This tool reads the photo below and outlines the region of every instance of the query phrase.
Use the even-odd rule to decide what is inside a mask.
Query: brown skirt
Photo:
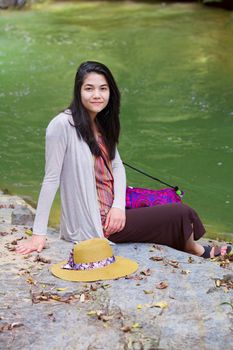
[[[140,243],[153,243],[166,245],[179,250],[184,250],[186,241],[187,241],[192,233],[194,234],[194,241],[199,239],[205,234],[205,229],[197,213],[190,207],[184,204],[179,204],[176,203],[172,204],[168,204],[159,206],[131,209],[126,210],[126,225],[122,231],[110,235],[109,240],[115,243],[137,242]]]

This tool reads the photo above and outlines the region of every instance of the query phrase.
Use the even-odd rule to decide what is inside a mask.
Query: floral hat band
[[[97,268],[101,268],[109,265],[115,262],[116,260],[114,255],[105,259],[100,260],[95,262],[83,263],[76,264],[74,261],[73,255],[73,253],[74,248],[70,253],[70,255],[67,264],[66,264],[62,267],[63,269],[74,270],[91,270]]]
[[[52,265],[51,271],[55,276],[68,281],[92,281],[114,279],[128,275],[136,271],[138,267],[138,264],[130,259],[119,256],[115,256],[111,247],[107,239],[98,238],[94,238],[75,244],[69,256],[68,260]]]

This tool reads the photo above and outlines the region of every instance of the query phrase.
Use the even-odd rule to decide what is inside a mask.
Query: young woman
[[[74,96],[69,108],[57,116],[49,123],[46,132],[46,160],[45,175],[39,198],[33,230],[33,237],[26,242],[18,245],[17,252],[25,254],[35,251],[41,252],[45,244],[48,219],[53,200],[57,190],[60,186],[62,212],[61,213],[60,232],[61,238],[70,241],[78,241],[98,237],[105,237],[116,243],[127,242],[148,242],[167,245],[174,248],[205,257],[213,257],[218,253],[215,248],[204,247],[194,242],[204,235],[205,230],[196,212],[185,204],[171,204],[159,206],[125,210],[125,202],[126,180],[124,168],[116,146],[118,142],[120,130],[119,112],[120,108],[120,94],[115,81],[109,69],[104,65],[97,62],[89,61],[81,64],[75,77]]]

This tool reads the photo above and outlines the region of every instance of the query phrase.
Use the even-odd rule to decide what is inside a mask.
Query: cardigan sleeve
[[[46,130],[45,162],[45,174],[42,185],[38,201],[37,207],[36,214],[33,227],[33,234],[44,235],[48,232],[47,231],[48,221],[51,208],[54,198],[60,184],[60,177],[64,158],[67,146],[67,141],[68,137],[66,127],[64,121],[61,117],[57,116],[51,121]]]
[[[126,198],[125,200],[126,194],[126,178],[125,169],[119,154],[118,150],[116,148],[116,153],[115,157],[112,162],[112,168],[114,180],[114,199],[112,207],[119,208],[123,210],[125,210],[125,204]]]

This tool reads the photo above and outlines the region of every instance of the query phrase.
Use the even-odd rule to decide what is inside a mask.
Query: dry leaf
[[[154,244],[153,243],[152,248],[153,248],[160,251],[163,251],[163,248],[161,246]]]
[[[179,268],[179,262],[178,262],[175,260],[170,260],[169,259],[168,264],[175,268]]]
[[[142,280],[143,280],[143,277],[138,275],[132,275],[134,276],[130,275],[129,276],[125,276],[125,279]]]
[[[25,259],[29,259],[32,255],[30,254],[26,254],[28,255],[25,255],[21,258]]]
[[[63,291],[67,290],[67,286],[66,288],[56,288],[57,291]],[[45,285],[44,284],[44,286],[45,286]]]
[[[61,297],[57,295],[51,295],[51,299],[52,299],[56,301],[61,301]]]
[[[188,259],[188,263],[193,263],[194,261],[194,259],[190,256]]]
[[[16,249],[17,248],[13,245],[12,247],[11,243],[6,243],[4,246],[10,251],[15,251]]]
[[[139,273],[146,276],[150,276],[151,275],[151,271],[149,268],[145,270],[143,270]]]
[[[31,278],[33,277],[29,277],[26,281],[28,283],[34,285],[36,285],[37,282],[36,281]]]
[[[92,283],[90,287],[90,288],[92,291],[96,291],[98,288],[98,287],[96,283]]]
[[[167,308],[168,307],[168,303],[165,301],[161,301],[159,302],[158,302],[151,304],[150,308],[151,307],[157,307],[163,309]]]
[[[0,232],[0,236],[2,237],[8,235],[8,232]]]
[[[25,229],[25,234],[29,235],[27,236],[32,236],[33,233],[32,230],[28,229],[26,231]]]
[[[163,257],[159,256],[153,256],[149,258],[150,260],[155,261],[162,261],[163,259]]]
[[[113,319],[113,315],[104,315],[100,316],[100,317],[103,322],[108,322],[108,321]]]
[[[131,331],[131,327],[129,326],[124,326],[120,328],[122,329],[121,330],[124,332],[130,332]]]
[[[4,323],[0,325],[0,332],[3,332],[8,330],[12,330],[14,328],[19,327],[24,325],[24,324],[19,322],[15,322],[10,324],[8,323]]]
[[[153,290],[144,290],[142,291],[146,294],[153,294]]]
[[[156,288],[159,289],[164,289],[168,287],[168,283],[164,281],[161,281],[160,283],[156,285]]]
[[[88,316],[97,316],[98,319],[104,321],[102,322],[107,322],[113,319],[114,316],[112,315],[110,315],[105,312],[101,310],[92,310],[87,313]]]
[[[226,274],[228,275],[224,275],[222,279],[216,279],[215,282],[216,287],[220,287],[222,286],[227,288],[228,289],[233,289],[233,275],[231,274]]]
[[[86,313],[88,314],[86,315],[91,316],[96,316],[97,315],[97,311],[92,310]]]
[[[219,280],[217,280],[215,281],[216,287],[220,287],[221,285],[221,281]]]
[[[70,303],[70,301],[77,299],[77,298],[74,294],[64,295],[52,294],[49,292],[45,292],[43,291],[39,293],[41,294],[36,295],[35,293],[31,293],[32,302],[35,304],[39,303],[42,301],[49,301],[51,300],[59,302]]]
[[[82,303],[85,302],[85,294],[81,294],[79,301]]]
[[[34,262],[36,262],[49,263],[50,265],[51,261],[51,260],[41,256],[39,254],[35,257]]]
[[[142,328],[142,326],[138,323],[134,323],[132,326],[132,328],[137,329],[138,328]]]

